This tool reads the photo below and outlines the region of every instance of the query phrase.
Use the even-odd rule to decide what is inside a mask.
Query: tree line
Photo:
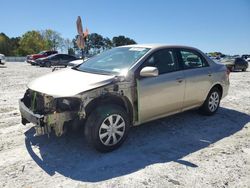
[[[77,36],[73,39],[63,38],[59,32],[49,29],[38,31],[32,30],[25,33],[20,37],[9,37],[4,33],[0,33],[0,53],[6,56],[25,56],[30,54],[34,54],[44,50],[55,50],[59,51],[73,55],[80,53],[81,49],[79,49],[76,42]],[[119,46],[132,44],[136,44],[135,40],[129,38],[124,36],[116,36],[111,39],[107,37],[104,37],[100,34],[96,33],[92,33],[87,36],[85,51],[90,55],[94,55],[104,50]]]

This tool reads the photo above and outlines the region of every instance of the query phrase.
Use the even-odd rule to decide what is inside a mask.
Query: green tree
[[[65,50],[63,51],[68,51],[66,52],[70,55],[75,55],[75,52],[73,48],[73,44],[72,40],[68,39],[64,39],[64,45],[63,45]]]
[[[95,49],[99,49],[103,47],[104,45],[104,40],[102,35],[95,33],[91,33],[93,34],[88,35],[87,42],[87,46],[88,44],[89,48]]]
[[[19,54],[18,53],[18,49],[20,45],[20,43],[21,37],[12,37],[14,38],[10,38],[10,47],[11,51],[10,52],[10,56],[18,56]]]
[[[44,30],[40,31],[41,36],[42,36],[46,43],[46,48],[52,50],[63,50],[64,44],[64,39],[62,38],[60,33],[56,31],[49,29]]]
[[[211,52],[207,54],[213,57],[225,57],[225,55],[223,53],[219,52]]]
[[[25,55],[37,53],[43,50],[46,50],[46,41],[45,41],[40,33],[41,32],[36,31],[32,30],[34,31],[29,31],[24,34],[21,39],[19,44],[20,44],[19,48],[18,49],[18,53],[21,55],[25,56]]]
[[[109,49],[113,47],[113,44],[111,40],[107,37],[103,39],[104,45],[106,49]]]
[[[89,35],[88,36],[86,44],[87,52],[91,54],[89,55],[93,55],[99,53],[104,49],[104,39],[102,35],[96,33],[92,33]]]
[[[122,36],[113,37],[112,42],[114,47],[115,45],[115,47],[120,46],[133,44],[137,44],[136,43],[134,40],[127,37],[120,35]]]
[[[19,46],[20,37],[13,38],[9,38],[6,34],[2,33],[0,33],[0,53],[5,54],[7,56],[13,56],[17,55],[17,49]]]
[[[101,52],[102,51],[106,49],[108,49],[112,47],[112,43],[110,39],[109,38],[105,38],[101,35],[96,33],[92,33],[90,34],[89,34],[86,41],[85,42],[85,50],[84,48],[85,55],[91,56]],[[81,54],[81,49],[77,46],[76,39],[77,41],[77,36],[72,40],[73,44],[73,49],[79,54]]]
[[[3,54],[7,55],[7,57],[10,53],[10,47],[9,40],[10,40],[8,36],[3,33],[0,33],[0,53]]]

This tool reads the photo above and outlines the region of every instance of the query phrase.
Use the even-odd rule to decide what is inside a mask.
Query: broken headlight
[[[58,112],[71,111],[79,111],[81,102],[81,100],[77,98],[59,98],[57,99],[56,100],[56,109]]]

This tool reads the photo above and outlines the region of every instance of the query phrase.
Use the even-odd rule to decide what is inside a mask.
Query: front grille
[[[28,89],[25,93],[24,97],[23,97],[22,101],[25,105],[27,107],[30,109],[31,107],[31,97],[30,92]]]
[[[38,93],[37,93],[34,104],[34,112],[41,114],[45,113],[44,112],[44,97]]]

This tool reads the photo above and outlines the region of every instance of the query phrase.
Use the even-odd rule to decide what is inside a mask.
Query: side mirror
[[[140,76],[145,77],[155,77],[159,75],[159,72],[157,68],[156,67],[152,67],[148,66],[146,67],[144,67],[140,72]]]

